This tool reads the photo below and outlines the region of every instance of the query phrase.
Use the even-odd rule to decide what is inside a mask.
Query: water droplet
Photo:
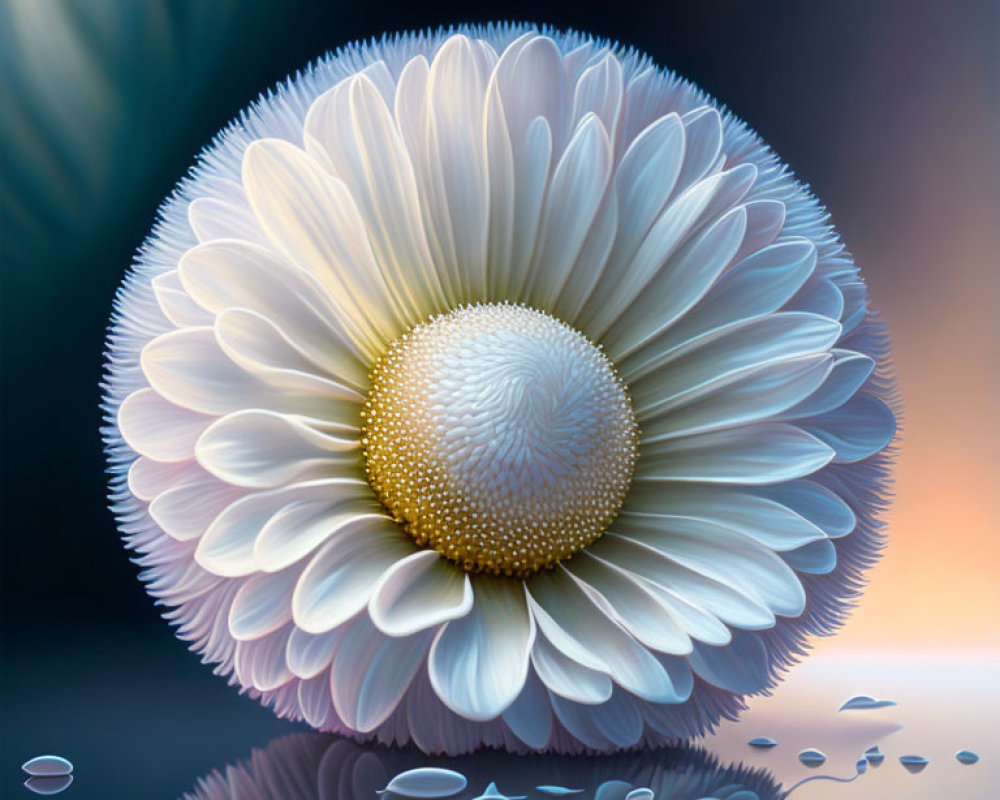
[[[526,796],[508,796],[500,792],[495,782],[490,782],[484,791],[485,792],[474,800],[526,800]]]
[[[850,698],[842,704],[838,711],[851,710],[863,710],[874,709],[899,705],[896,701],[884,699],[877,699],[871,696],[865,695],[858,695]]]
[[[626,795],[626,800],[654,800],[654,792],[649,788],[644,787],[642,788],[638,788],[631,791]]]
[[[768,737],[757,737],[748,741],[749,746],[757,748],[764,749],[775,747],[778,743],[775,739]]]
[[[72,774],[64,774],[60,775],[38,775],[30,777],[24,782],[24,786],[36,794],[43,795],[53,795],[63,791],[72,783],[74,778]]]
[[[556,796],[564,796],[578,794],[584,791],[581,789],[571,789],[559,786],[544,785],[535,787],[536,790],[545,794]]]
[[[31,776],[61,776],[70,774],[73,770],[73,766],[71,762],[62,757],[54,755],[39,755],[27,761],[22,765],[22,769]]]
[[[632,786],[629,782],[613,779],[604,782],[599,786],[595,795],[595,800],[624,800]]]
[[[418,768],[403,772],[392,779],[386,787],[378,793],[390,792],[407,797],[418,798],[437,798],[450,796],[456,794],[466,788],[468,780],[462,775],[454,771],[440,768]]]
[[[798,754],[799,761],[806,766],[811,767],[816,767],[822,765],[827,759],[826,755],[817,749],[810,748],[802,751]]]
[[[929,760],[923,757],[915,755],[905,755],[898,758],[903,767],[912,773],[919,773],[929,764]]]
[[[978,754],[970,750],[962,749],[955,754],[955,758],[961,763],[967,765],[975,764],[980,758]]]

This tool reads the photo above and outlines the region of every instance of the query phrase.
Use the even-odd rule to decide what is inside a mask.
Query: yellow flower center
[[[606,356],[580,333],[543,312],[514,304],[484,304],[459,308],[421,323],[395,341],[370,371],[370,392],[364,408],[362,434],[367,478],[382,503],[418,544],[433,548],[465,570],[523,577],[573,555],[598,539],[616,515],[628,491],[636,458],[638,431],[626,390]]]

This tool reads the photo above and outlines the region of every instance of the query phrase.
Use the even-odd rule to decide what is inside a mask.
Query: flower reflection
[[[499,798],[524,796],[530,800],[551,799],[553,786],[581,790],[572,796],[584,800],[621,800],[651,796],[657,800],[697,800],[708,797],[747,800],[776,800],[785,794],[770,772],[738,764],[724,765],[706,751],[690,748],[632,753],[582,759],[563,756],[516,756],[492,750],[456,758],[426,756],[415,750],[390,750],[376,746],[366,746],[328,734],[302,733],[276,739],[263,748],[254,750],[248,759],[216,769],[198,780],[193,790],[182,796],[187,800],[374,800],[393,778],[409,770],[430,767],[446,768],[467,777],[466,789],[450,796],[457,800],[470,800],[486,795]],[[393,800],[403,795],[387,793],[380,796]]]

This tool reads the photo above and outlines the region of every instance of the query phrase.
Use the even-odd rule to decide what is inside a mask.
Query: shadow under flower
[[[277,739],[251,753],[248,759],[219,768],[198,780],[193,790],[184,794],[182,800],[371,800],[380,796],[392,800],[405,796],[394,791],[378,795],[395,778],[411,770],[435,768],[461,774],[466,780],[465,789],[438,794],[425,786],[421,797],[449,796],[455,800],[526,797],[530,800],[548,800],[557,795],[570,795],[581,800],[624,800],[632,793],[633,800],[700,800],[707,797],[722,800],[777,800],[786,794],[769,771],[751,768],[739,763],[725,765],[705,750],[684,747],[607,756],[577,757],[542,755],[517,756],[492,750],[455,758],[427,756],[413,749],[391,750],[379,746],[363,745],[330,734],[302,733]]]

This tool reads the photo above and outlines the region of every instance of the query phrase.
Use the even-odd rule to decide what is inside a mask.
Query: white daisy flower
[[[232,682],[283,715],[325,730],[454,754],[485,745],[517,750],[600,751],[659,744],[703,733],[743,708],[746,695],[767,691],[813,635],[830,633],[842,620],[882,542],[876,515],[884,503],[894,418],[885,328],[867,308],[866,287],[819,205],[747,128],[695,88],[636,53],[580,34],[503,24],[389,38],[329,55],[256,103],[214,141],[168,201],[117,297],[109,339],[105,404],[114,511],[151,592],[190,646]]]

